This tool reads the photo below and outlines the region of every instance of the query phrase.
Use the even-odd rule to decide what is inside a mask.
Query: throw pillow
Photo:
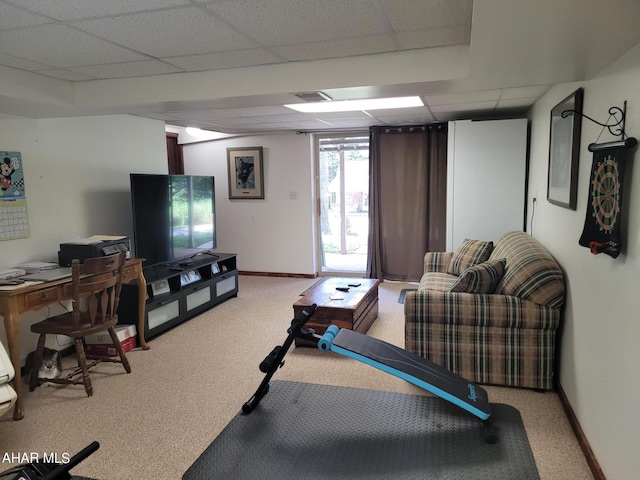
[[[493,249],[493,242],[487,241],[465,239],[458,249],[454,253],[447,267],[447,273],[459,276],[468,268],[486,261],[489,257]]]
[[[503,276],[506,265],[506,258],[489,261],[476,265],[467,269],[452,286],[450,290],[452,292],[481,293],[489,294],[494,293],[499,283]]]

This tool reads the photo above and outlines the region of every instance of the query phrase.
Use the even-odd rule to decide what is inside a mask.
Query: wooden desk
[[[8,344],[10,360],[15,370],[15,377],[12,385],[17,394],[17,398],[13,416],[14,420],[21,420],[24,415],[22,402],[24,385],[21,379],[20,344],[20,334],[19,327],[21,314],[30,311],[35,311],[52,304],[71,299],[71,276],[63,279],[15,287],[11,289],[0,289],[0,313],[4,318],[4,322]],[[123,273],[123,282],[128,283],[134,281],[138,283],[139,290],[138,307],[138,333],[140,341],[140,346],[144,349],[150,349],[144,338],[144,325],[146,294],[146,281],[143,274],[142,265],[143,259],[134,258],[126,261]]]

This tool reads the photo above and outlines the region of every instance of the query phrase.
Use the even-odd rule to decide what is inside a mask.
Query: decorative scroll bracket
[[[574,110],[564,110],[561,115],[563,119],[572,113],[576,113],[596,124],[603,127],[598,139],[604,130],[604,127],[608,129],[611,135],[622,138],[621,140],[599,144],[596,142],[589,145],[588,149],[592,152],[606,148],[622,147],[631,148],[635,147],[638,143],[636,139],[632,137],[627,137],[625,130],[626,111],[627,101],[625,100],[622,108],[615,106],[609,108],[609,118],[605,124],[597,121],[581,112]],[[609,123],[609,119],[613,117],[615,123]]]

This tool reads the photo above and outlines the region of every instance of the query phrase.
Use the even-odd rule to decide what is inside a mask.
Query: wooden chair
[[[59,334],[68,336],[73,339],[79,367],[63,378],[45,379],[53,383],[66,384],[78,384],[83,383],[88,396],[92,396],[93,392],[88,370],[102,361],[122,363],[127,373],[132,372],[129,363],[121,347],[114,326],[118,323],[117,310],[122,281],[122,273],[125,260],[125,252],[112,255],[87,259],[81,265],[78,259],[72,260],[72,281],[69,285],[73,306],[72,311],[46,319],[31,326],[31,331],[40,334],[34,360],[34,366],[30,378],[30,391],[34,390],[39,382],[37,365],[41,364],[47,334]],[[108,330],[119,357],[108,357],[86,356],[84,346],[84,336]],[[87,359],[93,360],[88,366]],[[82,378],[76,378],[81,374]]]

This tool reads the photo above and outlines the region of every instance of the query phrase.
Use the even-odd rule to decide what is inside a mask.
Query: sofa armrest
[[[424,273],[435,272],[446,273],[448,264],[453,256],[453,252],[427,252],[424,257]]]
[[[547,330],[556,330],[560,322],[561,312],[559,308],[552,308],[513,296],[490,294],[479,294],[425,290],[420,290],[406,293],[404,305],[405,324],[418,324],[429,323],[452,324],[499,328],[513,328]]]

